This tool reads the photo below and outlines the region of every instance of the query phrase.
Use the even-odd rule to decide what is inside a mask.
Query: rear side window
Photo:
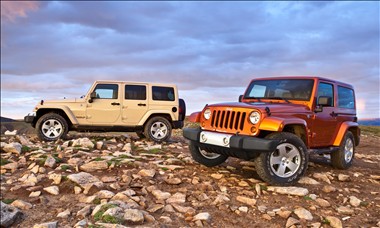
[[[126,85],[125,88],[125,99],[128,100],[146,100],[146,86],[142,85]]]
[[[317,99],[320,100],[318,99],[322,96],[327,97],[331,97],[331,103],[327,106],[333,107],[334,105],[334,98],[333,94],[334,94],[333,90],[333,86],[332,84],[324,83],[320,83],[318,87],[318,92]]]
[[[152,86],[152,98],[153,100],[164,101],[174,101],[175,99],[174,88],[170,87]]]
[[[339,108],[343,108],[354,109],[355,107],[354,94],[353,90],[345,87],[339,86],[338,87],[338,106]]]
[[[100,84],[96,85],[94,92],[96,92],[96,98],[103,99],[117,99],[118,97],[118,85],[114,84]]]

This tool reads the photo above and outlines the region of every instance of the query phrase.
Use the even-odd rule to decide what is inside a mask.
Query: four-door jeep
[[[239,102],[206,105],[202,112],[193,113],[190,117],[190,121],[200,123],[200,128],[185,128],[183,132],[184,137],[190,140],[190,150],[194,160],[206,166],[215,166],[221,164],[230,156],[248,160],[254,159],[257,173],[265,181],[271,184],[293,184],[306,172],[310,152],[322,154],[330,154],[332,165],[337,168],[346,169],[352,165],[356,147],[359,143],[360,135],[356,114],[355,95],[352,86],[347,84],[319,77],[278,77],[276,78],[264,78],[252,80],[244,94],[239,97]]]
[[[80,99],[75,99],[71,100],[67,99],[61,100],[41,101],[34,109],[34,113],[24,117],[25,122],[30,123],[36,128],[37,133],[41,140],[52,141],[62,138],[71,130],[82,131],[135,131],[139,137],[147,137],[152,140],[158,142],[164,141],[171,137],[171,129],[182,128],[184,124],[185,114],[185,101],[179,98],[176,85],[131,82],[115,81],[95,81],[87,94]]]

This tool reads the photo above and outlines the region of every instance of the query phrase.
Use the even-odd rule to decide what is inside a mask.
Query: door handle
[[[114,102],[112,103],[110,104],[112,105],[120,105],[120,103]]]
[[[331,114],[330,112],[330,116],[335,117],[339,116],[338,115],[338,113],[335,113],[334,110]]]
[[[138,106],[146,106],[146,104],[140,103],[139,102]]]

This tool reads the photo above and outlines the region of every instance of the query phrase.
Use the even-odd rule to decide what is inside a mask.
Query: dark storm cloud
[[[234,101],[251,79],[255,77],[286,75],[319,75],[354,84],[358,92],[357,97],[370,112],[361,111],[362,116],[379,115],[379,3],[375,2],[99,2],[55,1],[53,2],[31,2],[27,4],[2,3],[1,54],[1,65],[2,115],[7,113],[7,101],[25,96],[34,97],[56,98],[66,96],[79,96],[86,92],[93,80],[100,79],[167,82],[178,84],[182,94],[187,99],[190,111],[202,108],[205,99],[200,94],[207,97],[208,103],[219,101]]]

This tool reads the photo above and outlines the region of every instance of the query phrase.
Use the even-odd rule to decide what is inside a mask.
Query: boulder
[[[22,219],[23,214],[20,210],[13,206],[6,204],[1,201],[0,202],[1,207],[0,212],[0,219],[1,217],[0,223],[1,227],[9,227],[13,224]]]

